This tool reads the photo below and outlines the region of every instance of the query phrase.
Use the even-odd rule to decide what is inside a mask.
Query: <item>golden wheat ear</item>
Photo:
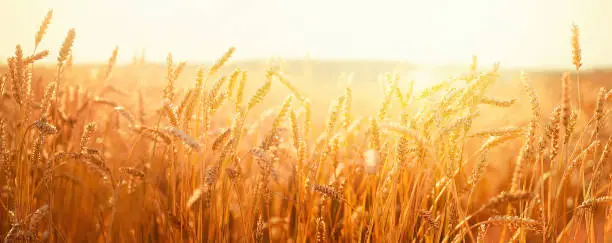
[[[53,14],[53,10],[51,9],[49,9],[43,21],[40,26],[38,31],[35,36],[35,45],[34,49],[36,50],[43,38],[46,33],[49,26],[50,25]]]

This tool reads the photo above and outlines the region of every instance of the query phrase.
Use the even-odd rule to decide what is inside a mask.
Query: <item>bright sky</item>
[[[288,58],[303,57],[308,53],[314,58],[390,59],[429,64],[470,63],[472,54],[477,54],[483,64],[501,60],[503,66],[528,66],[567,67],[571,66],[570,27],[572,22],[577,23],[581,29],[585,67],[612,64],[612,0],[420,0],[374,1],[346,0],[81,0],[0,0],[0,57],[6,58],[18,42],[31,51],[37,29],[49,8],[54,8],[53,22],[41,46],[56,53],[68,29],[72,27],[76,28],[75,61],[105,61],[116,44],[120,46],[120,61],[129,61],[137,50],[145,47],[147,59],[162,62],[170,50],[177,59],[193,61],[212,61],[232,45],[237,48],[235,59],[264,58],[279,56]]]

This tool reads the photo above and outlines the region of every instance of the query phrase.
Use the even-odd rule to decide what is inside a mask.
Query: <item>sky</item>
[[[570,25],[575,22],[580,28],[585,68],[612,65],[612,7],[612,0],[397,0],[362,1],[358,0],[105,0],[0,0],[0,58],[4,59],[13,52],[16,44],[21,44],[28,54],[33,48],[34,36],[48,9],[54,10],[52,23],[40,47],[56,55],[69,28],[75,28],[77,33],[74,49],[74,62],[95,62],[107,60],[115,46],[119,46],[119,61],[128,63],[137,52],[144,48],[147,60],[163,62],[168,52],[172,52],[175,59],[193,62],[212,62],[231,46],[237,47],[234,59],[264,59],[274,56],[288,58],[302,58],[308,55],[315,59],[354,59],[395,60],[424,64],[447,64],[470,63],[472,55],[477,55],[481,63],[501,62],[504,67],[571,67]]]

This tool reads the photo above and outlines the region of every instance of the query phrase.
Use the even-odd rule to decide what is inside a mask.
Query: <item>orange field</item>
[[[582,70],[578,27],[573,27],[573,69],[554,71],[504,69],[502,65],[480,66],[475,56],[471,66],[435,69],[433,79],[422,82],[405,77],[420,71],[418,66],[379,61],[328,61],[308,60],[232,61],[232,55],[241,49],[219,50],[219,59],[203,65],[180,62],[169,54],[167,60],[148,60],[136,55],[132,64],[116,65],[121,49],[115,49],[106,64],[73,63],[72,45],[79,41],[78,30],[70,30],[58,54],[42,50],[25,50],[18,44],[0,69],[0,238],[5,242],[497,242],[612,242],[612,215],[611,134],[612,70]],[[50,22],[50,14],[36,34],[34,46],[38,47]]]

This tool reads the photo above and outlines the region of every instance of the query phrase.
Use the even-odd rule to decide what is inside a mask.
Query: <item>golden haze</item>
[[[569,58],[567,30],[573,21],[582,27],[584,56],[589,58],[585,68],[611,64],[612,44],[612,3],[604,0],[525,0],[509,1],[493,0],[375,1],[296,1],[266,0],[259,1],[231,0],[226,1],[114,0],[99,1],[89,0],[5,0],[0,3],[0,22],[20,24],[2,25],[3,37],[0,41],[0,53],[10,53],[16,44],[29,37],[31,30],[37,28],[41,20],[40,13],[52,7],[56,14],[44,47],[54,51],[68,28],[77,28],[81,42],[75,44],[75,60],[86,62],[102,62],[117,44],[124,50],[119,57],[119,63],[129,62],[133,53],[145,48],[148,59],[161,62],[170,50],[178,58],[192,62],[214,60],[219,51],[232,45],[242,50],[236,54],[235,59],[258,59],[281,55],[286,58],[302,58],[308,53],[317,59],[389,59],[421,64],[468,64],[472,55],[478,55],[482,64],[491,64],[498,61],[506,66],[537,67],[569,67],[563,60]],[[23,43],[25,50],[31,50],[29,43]]]

